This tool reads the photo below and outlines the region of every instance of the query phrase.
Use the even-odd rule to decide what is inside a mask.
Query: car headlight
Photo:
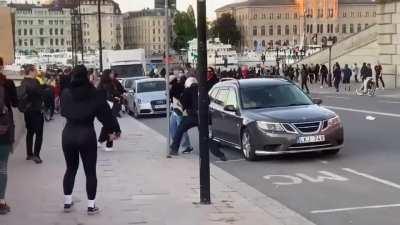
[[[271,132],[284,132],[285,130],[283,126],[279,123],[266,122],[262,121],[258,121],[257,124],[258,127],[264,131]]]
[[[327,124],[325,126],[324,124],[324,129],[322,130],[325,130],[331,127],[336,127],[341,125],[341,121],[339,116],[336,116],[332,118],[327,120],[325,123]]]

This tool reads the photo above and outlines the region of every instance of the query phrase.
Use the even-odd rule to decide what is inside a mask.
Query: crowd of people
[[[59,112],[66,120],[65,126],[62,133],[62,149],[66,164],[66,169],[63,179],[63,187],[65,199],[64,206],[64,212],[71,212],[73,205],[72,194],[80,157],[82,161],[86,178],[86,188],[88,200],[87,214],[91,215],[99,213],[99,209],[95,204],[97,185],[96,169],[98,144],[106,143],[105,151],[112,151],[113,142],[121,136],[121,130],[117,119],[123,100],[123,88],[112,71],[104,70],[100,80],[94,71],[89,71],[83,66],[78,66],[73,69],[60,70],[54,75],[49,77],[38,71],[34,65],[24,65],[23,70],[23,79],[18,89],[12,80],[7,79],[3,72],[4,66],[2,58],[0,58],[0,215],[10,213],[10,208],[5,199],[7,183],[7,171],[9,155],[13,152],[13,145],[15,141],[15,128],[14,117],[12,108],[17,108],[24,116],[26,131],[26,160],[31,160],[38,164],[43,163],[41,154],[45,116],[44,112],[50,108]],[[95,117],[102,125],[100,136],[97,140],[94,124]]]

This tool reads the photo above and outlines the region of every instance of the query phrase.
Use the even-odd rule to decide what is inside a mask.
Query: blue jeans
[[[171,113],[170,122],[170,134],[172,139],[174,139],[177,129],[182,120],[182,117],[172,111]],[[184,149],[191,148],[192,148],[190,141],[189,136],[187,132],[185,132],[182,137],[181,144],[180,146]]]

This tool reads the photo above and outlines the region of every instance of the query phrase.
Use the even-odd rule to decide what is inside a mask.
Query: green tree
[[[240,31],[236,25],[236,21],[234,17],[230,14],[226,13],[221,15],[218,19],[213,22],[210,29],[210,37],[212,37],[216,38],[216,37],[220,38],[221,42],[227,44],[231,44],[237,47],[240,42],[241,36],[241,35]]]
[[[188,42],[196,37],[196,27],[195,16],[194,11],[192,6],[189,6],[187,12],[179,12],[175,15],[174,20],[174,27],[173,27],[176,37],[173,43],[173,47],[176,51],[180,52],[181,49],[187,49],[188,47]]]

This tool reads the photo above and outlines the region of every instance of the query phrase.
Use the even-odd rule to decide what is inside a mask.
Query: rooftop
[[[231,8],[244,7],[250,7],[265,6],[292,5],[296,5],[296,0],[250,0],[242,2],[236,3],[226,5],[220,8],[216,9],[216,12],[229,9]],[[376,4],[375,1],[371,0],[339,0],[339,4]]]

